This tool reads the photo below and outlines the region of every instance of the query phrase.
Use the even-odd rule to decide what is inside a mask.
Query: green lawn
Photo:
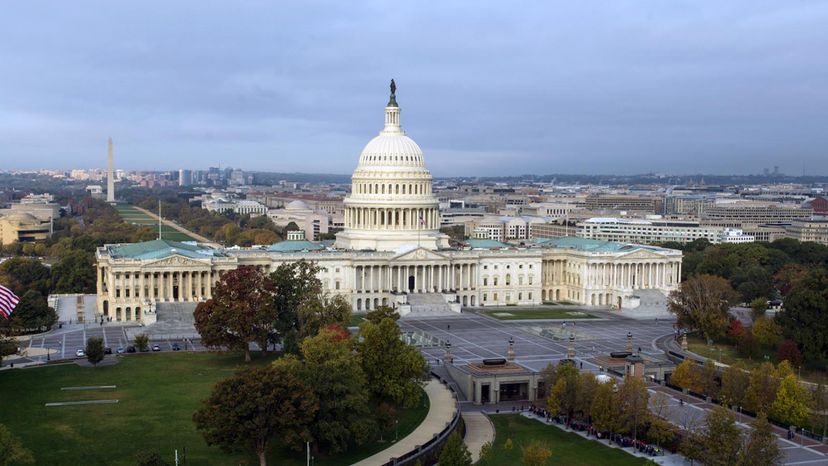
[[[534,440],[546,441],[553,454],[546,463],[552,465],[583,466],[591,465],[640,466],[647,464],[647,460],[633,456],[619,449],[611,448],[597,442],[585,439],[578,435],[517,414],[491,415],[496,433],[491,457],[477,464],[481,466],[522,465],[522,447]],[[503,449],[507,438],[511,438],[513,443],[512,450]]]
[[[350,327],[359,326],[365,319],[365,315],[363,314],[358,315],[356,314],[352,314],[351,317],[349,324]]]
[[[208,447],[192,421],[192,415],[210,392],[214,384],[244,366],[242,355],[223,353],[163,353],[121,357],[121,361],[112,367],[82,368],[73,364],[32,369],[17,369],[0,372],[0,393],[4,394],[4,401],[0,402],[0,421],[23,440],[25,446],[33,451],[38,464],[61,465],[133,465],[136,451],[156,450],[172,463],[174,449],[186,449],[188,464],[207,465],[256,464],[255,456],[236,453],[226,453],[217,447]],[[347,464],[386,448],[388,443],[373,442],[346,455],[315,461],[321,465]],[[424,419],[428,409],[427,402],[409,410],[400,409],[399,434],[405,436]],[[271,464],[304,466],[304,454],[275,448],[268,457]],[[45,408],[44,403],[87,399],[119,399],[119,404],[53,407]],[[118,385],[114,390],[90,391],[60,391],[62,386]],[[250,364],[263,365],[274,359],[259,356]]]
[[[152,227],[157,230],[158,221],[152,218],[130,205],[126,204],[119,204],[114,206],[124,221],[130,223],[142,226],[147,226]],[[163,224],[161,228],[162,238],[177,241],[194,241],[195,239],[190,236],[175,229],[168,225]]]
[[[575,308],[501,308],[503,309],[481,311],[481,313],[495,318],[501,320],[541,319],[562,319],[566,320],[579,319],[590,319],[596,317]]]

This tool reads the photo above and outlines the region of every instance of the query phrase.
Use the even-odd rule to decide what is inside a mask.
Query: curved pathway
[[[485,443],[494,441],[495,432],[493,424],[487,416],[480,411],[464,411],[462,414],[466,429],[464,441],[471,453],[473,463],[476,463],[480,458],[480,452],[482,447]]]
[[[451,422],[457,409],[457,403],[450,390],[436,379],[432,379],[424,388],[430,403],[429,410],[425,419],[414,431],[388,448],[370,457],[355,463],[355,466],[378,466],[386,464],[393,458],[398,458],[433,439],[438,434]]]

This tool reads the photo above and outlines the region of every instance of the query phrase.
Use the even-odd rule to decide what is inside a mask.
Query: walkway
[[[475,463],[480,459],[480,452],[483,445],[488,442],[493,442],[495,433],[493,425],[487,416],[479,411],[467,411],[462,414],[466,429],[464,441],[471,453],[472,457],[472,462]]]
[[[207,238],[203,236],[186,229],[174,222],[166,219],[162,219],[162,223],[168,226],[197,240],[198,242],[218,246],[214,241]],[[157,214],[135,205],[130,205],[137,210],[143,213],[153,219],[157,221],[159,218]]]
[[[421,424],[411,433],[388,448],[355,464],[354,466],[379,466],[387,463],[393,458],[397,458],[425,444],[442,431],[452,420],[457,409],[457,404],[450,390],[433,378],[424,388],[430,403],[428,414]]]

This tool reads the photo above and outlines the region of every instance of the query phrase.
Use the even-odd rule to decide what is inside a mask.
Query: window
[[[528,294],[528,298],[531,302],[532,298],[532,294],[530,291]]]
[[[495,277],[493,279],[493,284],[494,286],[498,286],[498,279],[499,278]]]
[[[338,290],[340,289],[340,281],[336,281],[335,284],[335,289]]]
[[[528,275],[528,284],[531,285],[533,284],[533,275],[529,274],[531,275]]]
[[[485,293],[483,295],[483,300],[485,303],[488,299],[488,295],[489,294]]]
[[[484,276],[483,281],[483,286],[488,286],[488,278],[485,278]]]
[[[494,293],[493,296],[494,301],[497,301],[498,299],[498,293]]]
[[[506,281],[505,283],[508,287],[511,283],[511,274],[506,274],[506,278],[505,276]]]

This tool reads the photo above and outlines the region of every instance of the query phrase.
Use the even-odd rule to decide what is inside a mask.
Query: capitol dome
[[[403,130],[400,123],[400,110],[395,97],[396,85],[392,79],[390,100],[385,108],[385,125],[381,132],[364,147],[353,175],[351,193],[345,199],[345,230],[337,235],[336,246],[343,249],[374,250],[394,250],[404,245],[412,244],[431,249],[448,248],[448,237],[439,232],[440,220],[437,200],[432,193],[432,176],[425,166],[422,149]]]

